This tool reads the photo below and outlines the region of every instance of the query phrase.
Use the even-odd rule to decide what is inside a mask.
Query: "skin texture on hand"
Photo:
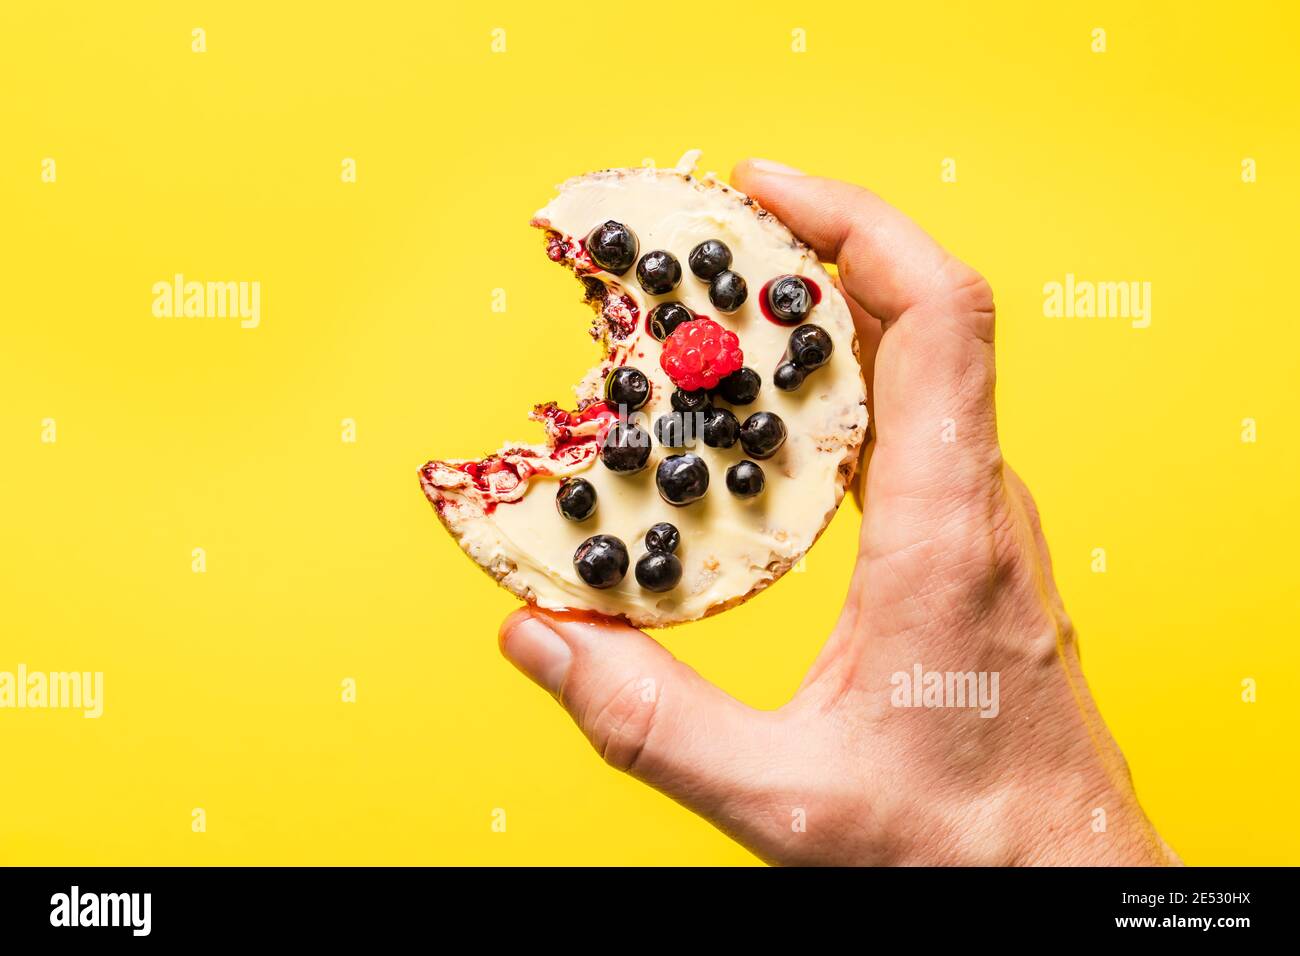
[[[504,622],[500,637],[503,654],[557,698],[605,759],[692,809],[768,862],[780,864],[957,865],[1148,865],[1178,862],[1138,805],[1125,760],[1103,723],[1082,675],[1075,635],[1058,593],[1034,501],[1000,453],[995,415],[994,301],[986,280],[946,252],[909,219],[863,188],[752,159],[735,168],[731,182],[778,216],[826,262],[834,262],[860,338],[873,427],[858,559],[841,617],[793,700],[776,711],[755,710],[726,695],[637,629],[594,617],[521,609]],[[899,707],[897,673],[915,674],[918,664],[926,672],[998,674],[997,715],[982,717],[978,707]]]

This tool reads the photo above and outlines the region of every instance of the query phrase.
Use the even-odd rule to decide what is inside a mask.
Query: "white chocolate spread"
[[[725,184],[691,175],[696,154],[688,153],[676,170],[634,168],[599,172],[569,180],[533,221],[551,235],[552,257],[604,283],[611,293],[602,326],[608,357],[575,387],[580,406],[597,415],[576,423],[554,408],[534,414],[547,427],[547,445],[509,444],[482,464],[460,459],[432,461],[421,470],[421,484],[463,550],[513,592],[544,608],[589,610],[623,617],[640,626],[662,626],[696,619],[764,588],[802,556],[829,521],[841,499],[866,429],[865,395],[850,310],[815,256],[771,215]],[[644,327],[647,310],[662,301],[675,301],[737,333],[746,365],[761,374],[763,384],[756,402],[732,409],[741,421],[757,410],[776,412],[786,423],[788,440],[772,458],[759,462],[766,476],[766,489],[756,498],[740,500],[725,488],[726,468],[747,457],[740,444],[719,450],[698,442],[689,450],[703,458],[711,472],[708,492],[701,500],[679,508],[662,501],[655,484],[655,467],[670,451],[654,441],[648,467],[632,476],[613,473],[598,460],[596,437],[611,420],[598,401],[607,371],[627,363],[648,375],[652,397],[633,419],[651,434],[675,387],[659,366],[661,345]],[[784,354],[792,326],[780,326],[763,315],[758,300],[767,281],[789,273],[815,281],[822,298],[805,321],[825,328],[834,343],[832,358],[792,393],[772,386],[772,374]],[[601,271],[582,254],[581,240],[595,225],[610,219],[626,224],[639,239],[639,254],[665,248],[680,260],[683,275],[679,286],[664,297],[644,294],[631,270],[620,278]],[[719,239],[733,251],[732,269],[746,279],[750,297],[735,314],[721,315],[709,302],[708,285],[691,274],[687,261],[690,250],[705,239]],[[653,593],[639,586],[631,569],[643,552],[645,530],[659,521],[671,521],[681,532],[682,581],[668,593]],[[575,548],[595,533],[614,535],[627,545],[631,566],[621,582],[603,591],[586,585],[572,566]],[[554,502],[559,478],[579,473],[597,488],[597,513],[580,524],[561,517]],[[636,323],[629,322],[628,300],[635,306]]]

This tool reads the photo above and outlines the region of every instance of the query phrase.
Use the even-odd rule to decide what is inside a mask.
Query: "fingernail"
[[[758,158],[753,158],[749,161],[753,167],[761,171],[779,174],[801,176],[806,175],[800,170],[774,161]]]
[[[518,668],[533,680],[554,695],[558,695],[572,661],[572,653],[569,647],[558,634],[543,622],[531,616],[525,616],[515,620],[503,637],[501,645],[503,654]]]

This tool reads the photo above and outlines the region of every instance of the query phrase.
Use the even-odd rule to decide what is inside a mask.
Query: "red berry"
[[[715,388],[721,379],[742,367],[743,355],[738,338],[734,332],[724,329],[711,319],[697,319],[680,324],[665,341],[660,359],[661,366],[674,384],[685,391]]]

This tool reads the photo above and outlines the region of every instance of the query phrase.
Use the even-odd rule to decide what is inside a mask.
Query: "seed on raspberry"
[[[721,380],[743,366],[743,355],[737,335],[709,319],[698,319],[679,325],[664,343],[660,359],[662,369],[679,388],[687,392],[715,388]]]

